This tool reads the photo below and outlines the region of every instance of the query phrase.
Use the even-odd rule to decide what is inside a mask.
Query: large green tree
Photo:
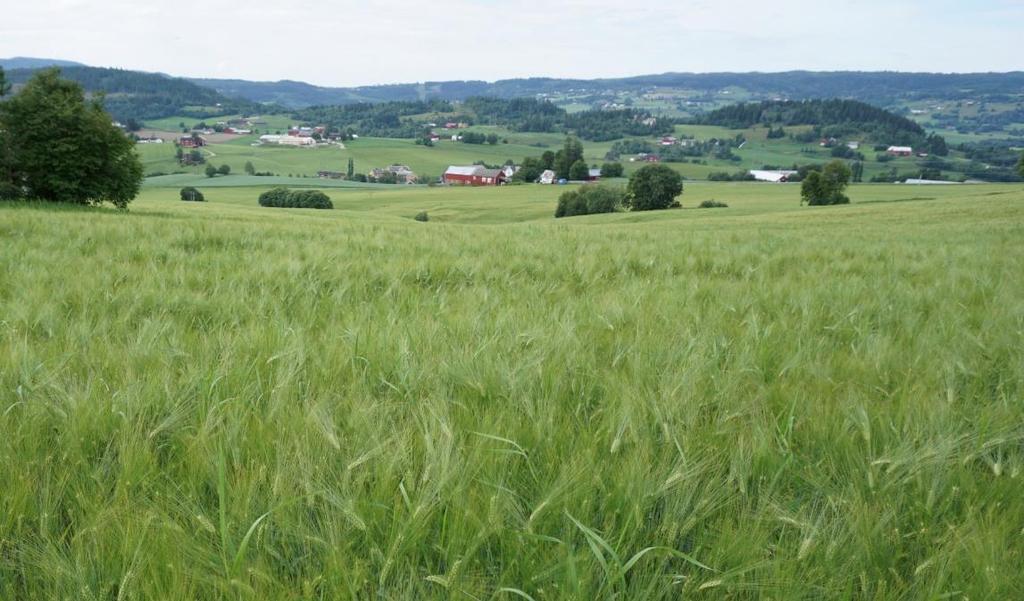
[[[1017,167],[1021,177],[1024,177],[1024,152],[1022,152],[1022,155]]]
[[[812,206],[846,204],[850,202],[848,197],[843,193],[851,178],[852,174],[851,169],[842,161],[837,160],[829,163],[820,171],[811,171],[803,181],[801,187],[801,204],[806,203]]]
[[[17,198],[20,194],[20,190],[13,180],[13,156],[7,141],[8,140],[2,120],[0,120],[0,200]],[[4,70],[0,66],[0,99],[7,95],[10,89],[10,85],[6,81]]]
[[[586,181],[589,177],[589,166],[584,160],[577,160],[570,168],[569,177],[568,179],[576,181]]]
[[[578,138],[571,136],[566,139],[563,149],[557,152],[554,158],[554,169],[559,179],[571,179],[570,175],[570,171],[573,165],[578,161],[583,160],[584,153],[582,144]]]
[[[683,183],[681,175],[671,168],[665,165],[647,165],[631,175],[627,186],[625,204],[633,210],[640,211],[665,209],[677,204],[675,200],[683,191]]]
[[[137,195],[143,176],[142,166],[134,149],[134,142],[112,123],[111,117],[102,109],[102,97],[86,101],[81,85],[61,78],[57,69],[48,69],[37,73],[15,96],[0,104],[0,129],[5,131],[6,145],[10,154],[7,177],[9,190],[14,190],[16,196],[33,199],[80,204],[97,204],[108,201],[123,209]]]

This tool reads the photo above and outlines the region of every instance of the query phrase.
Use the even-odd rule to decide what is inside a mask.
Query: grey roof
[[[479,175],[478,171],[483,168],[479,166],[449,166],[445,173],[447,175],[457,175],[468,176]]]

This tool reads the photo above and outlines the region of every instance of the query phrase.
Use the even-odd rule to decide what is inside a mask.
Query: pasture
[[[559,187],[517,186],[487,189],[329,188],[335,211],[260,208],[258,186],[204,189],[210,203],[180,203],[176,187],[147,187],[128,212],[0,203],[0,599],[1013,599],[1024,589],[1024,189],[1020,186],[852,186],[850,206],[800,208],[798,185],[688,184],[679,210],[552,219]],[[691,208],[711,197],[731,205],[723,210]]]

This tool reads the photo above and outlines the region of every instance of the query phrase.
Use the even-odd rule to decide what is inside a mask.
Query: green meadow
[[[547,150],[558,151],[566,140],[563,134],[520,133],[497,127],[476,126],[464,131],[497,134],[503,142],[496,145],[478,145],[453,142],[446,136],[432,147],[420,146],[412,140],[384,138],[362,138],[345,142],[344,147],[334,145],[312,149],[256,145],[258,135],[242,136],[229,142],[211,144],[202,149],[207,161],[217,166],[227,163],[235,174],[242,174],[246,162],[251,162],[257,172],[269,172],[281,177],[314,177],[318,171],[346,172],[349,158],[354,161],[355,171],[361,173],[396,163],[408,165],[419,174],[433,179],[439,177],[449,165],[466,165],[481,161],[498,166],[509,160],[519,163],[527,156],[537,157]],[[732,139],[741,133],[748,141],[742,148],[733,150],[738,162],[707,157],[695,158],[686,163],[665,163],[690,180],[705,180],[713,172],[731,173],[770,166],[788,168],[796,164],[823,164],[833,160],[828,149],[819,147],[817,143],[805,144],[788,139],[767,140],[767,128],[757,127],[737,130],[714,126],[680,125],[675,127],[677,135],[691,136],[699,140]],[[173,144],[142,144],[137,147],[147,174],[202,174],[205,166],[184,167],[178,164]],[[870,144],[859,149],[865,156],[864,181],[877,174],[895,168],[904,173],[913,173],[921,170],[915,158],[897,158],[884,163],[878,162]],[[592,165],[601,165],[613,142],[584,142],[585,159]],[[630,161],[628,155],[621,158],[627,176],[646,163]],[[790,127],[786,132],[795,133],[807,127]],[[453,132],[437,130],[443,136]]]
[[[672,599],[1016,599],[1024,589],[1024,194],[1022,186],[852,186],[850,206],[801,208],[796,185],[688,183],[679,210],[552,219],[559,185],[466,189],[385,186],[327,188],[334,211],[260,208],[258,178],[240,178],[218,188],[189,175],[149,184],[128,211],[0,203],[0,600],[262,599]],[[230,144],[212,148],[238,171],[255,148]],[[210,202],[181,203],[176,185],[197,184]],[[523,153],[501,146],[470,149],[515,158]],[[725,201],[728,209],[694,209],[705,199]],[[364,160],[375,163],[374,140],[365,140]],[[381,149],[381,164],[405,159]],[[343,166],[343,150],[321,151]],[[436,172],[450,157],[423,166]]]

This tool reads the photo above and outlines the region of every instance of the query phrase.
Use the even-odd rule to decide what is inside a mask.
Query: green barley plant
[[[623,599],[1015,599],[1024,588],[1024,192],[1020,186],[951,186],[922,192],[901,186],[852,186],[850,206],[799,208],[796,186],[689,184],[686,193],[728,201],[730,211],[622,212],[555,221],[558,185],[479,189],[329,189],[335,211],[262,209],[252,188],[224,188],[200,210],[178,200],[179,187],[151,188],[124,211],[0,203],[0,599]],[[407,218],[429,208],[431,228]]]

